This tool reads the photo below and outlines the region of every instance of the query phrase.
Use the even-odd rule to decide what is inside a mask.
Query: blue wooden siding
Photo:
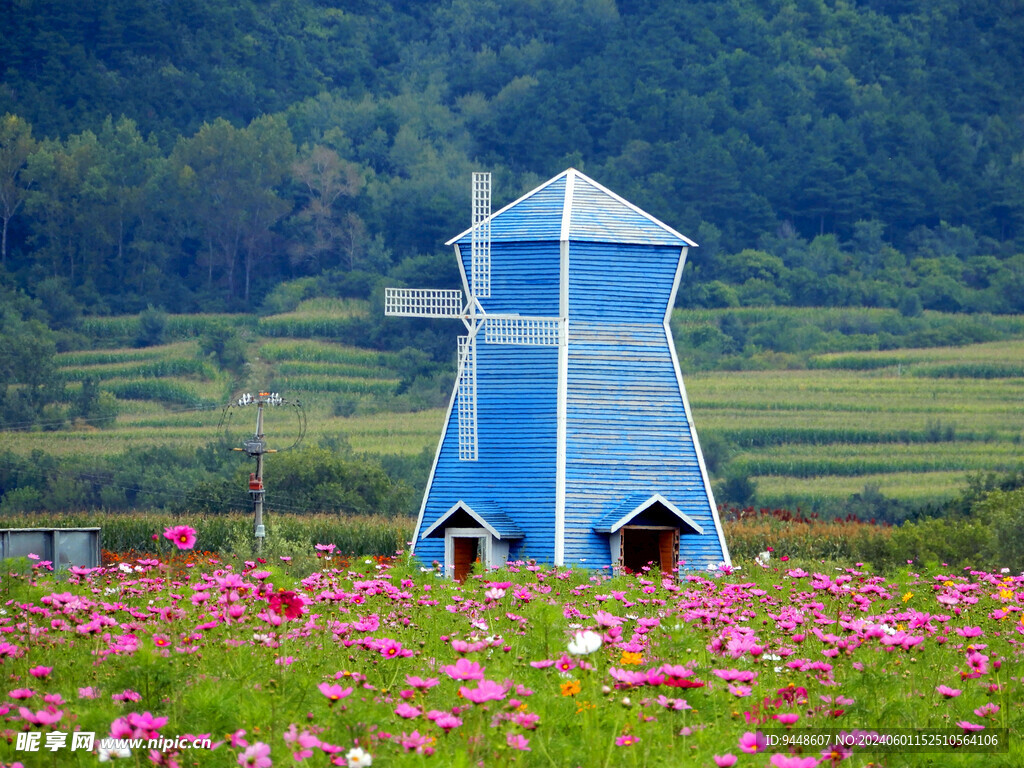
[[[664,226],[596,186],[589,179],[576,175],[573,188],[572,211],[569,240],[641,244],[646,245],[674,245],[677,250],[689,244]]]
[[[559,307],[560,256],[558,239],[549,242],[493,243],[491,255],[491,297],[480,301],[486,313],[511,313],[536,316],[557,316]],[[470,266],[470,248],[467,244],[460,252],[467,278],[471,275]]]
[[[630,244],[586,243],[571,242],[569,246],[569,302],[570,324],[577,320],[592,321],[600,320],[609,324],[609,332],[615,333],[611,324],[623,322],[643,322],[661,325],[670,299],[676,270],[682,254],[682,248],[673,246],[648,247]]]
[[[680,559],[695,567],[724,559],[687,422],[682,396],[676,379],[667,335],[662,324],[590,322],[570,319],[568,374],[565,563],[595,566],[609,562],[608,536],[595,533],[591,526],[633,494],[660,494],[704,528],[706,535],[685,535],[680,537]]]
[[[477,345],[477,387],[478,461],[458,460],[457,403],[448,424],[418,535],[461,499],[469,505],[494,503],[515,521],[525,538],[511,542],[510,558],[531,557],[543,562],[553,562],[556,458],[557,348],[486,344],[479,338]],[[423,563],[443,559],[443,539],[417,540],[416,555]]]

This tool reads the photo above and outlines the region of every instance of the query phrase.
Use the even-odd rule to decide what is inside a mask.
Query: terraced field
[[[951,347],[821,355],[811,359],[816,370],[697,373],[686,378],[695,419],[702,434],[713,434],[739,446],[742,451],[732,459],[757,483],[759,503],[782,505],[801,498],[810,501],[839,500],[872,485],[885,495],[914,502],[947,498],[963,485],[968,472],[1012,470],[1024,461],[1024,375],[992,376],[992,371],[1019,366],[1024,357],[1024,340]],[[967,375],[972,371],[987,374],[980,378]]]
[[[894,498],[917,502],[947,499],[963,486],[968,473],[1011,470],[1024,463],[1024,338],[958,346],[835,352],[804,356],[801,368],[791,369],[794,357],[780,358],[780,367],[749,371],[684,372],[693,413],[704,442],[727,442],[733,449],[729,466],[756,481],[758,504],[789,505],[840,501],[869,488]],[[226,407],[240,392],[268,388],[302,404],[308,418],[307,442],[346,441],[357,454],[415,456],[436,446],[444,416],[442,407],[410,412],[396,396],[401,380],[397,355],[343,344],[345,323],[368,320],[367,302],[319,299],[303,303],[295,312],[263,318],[216,315],[184,316],[168,319],[173,343],[139,349],[124,341],[135,332],[129,318],[92,319],[88,327],[111,348],[60,354],[58,365],[71,393],[88,379],[116,398],[117,419],[80,422],[68,430],[5,433],[5,447],[27,457],[35,449],[54,455],[109,454],[151,445],[202,446],[218,439],[240,441],[253,431],[254,412]],[[246,341],[247,363],[241,376],[226,372],[202,352],[197,336],[227,323]],[[300,434],[294,410],[267,411],[266,432],[272,447],[288,447]],[[868,331],[885,323],[890,316],[879,310],[835,310],[823,326],[862,323]],[[715,320],[715,311],[677,312],[674,325],[686,328]],[[826,310],[772,310],[779,322]],[[1014,334],[1022,319],[998,318]],[[842,343],[860,345],[857,335],[847,334]]]

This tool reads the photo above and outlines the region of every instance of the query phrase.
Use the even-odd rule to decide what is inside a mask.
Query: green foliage
[[[213,326],[199,337],[199,346],[203,354],[213,358],[221,368],[239,374],[245,366],[246,360],[246,348],[243,340],[235,328],[227,325]]]
[[[150,305],[147,309],[140,313],[138,318],[139,330],[135,345],[142,347],[156,346],[164,343],[167,323],[167,313]]]
[[[6,87],[0,95],[0,212],[4,236],[0,263],[45,302],[55,325],[68,324],[75,314],[134,313],[153,303],[175,313],[205,309],[286,309],[308,289],[368,299],[381,277],[453,288],[461,282],[453,259],[438,246],[467,225],[467,172],[482,165],[495,171],[500,205],[571,163],[699,242],[680,295],[682,306],[861,305],[898,308],[910,319],[923,310],[1024,312],[1024,166],[1020,161],[1019,87],[1021,22],[997,3],[979,1],[951,13],[921,0],[902,3],[896,11],[873,3],[799,5],[731,0],[514,4],[348,4],[344,10],[315,2],[153,3],[119,0],[115,11],[91,0],[70,16],[55,0],[0,7],[0,74]]]
[[[1024,488],[1019,488],[1011,491],[994,490],[978,501],[971,509],[972,518],[989,532],[985,548],[979,551],[990,556],[993,561],[1014,571],[1024,569]]]

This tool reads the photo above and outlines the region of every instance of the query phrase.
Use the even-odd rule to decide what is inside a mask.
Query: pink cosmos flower
[[[312,750],[320,746],[321,742],[316,736],[308,731],[299,732],[296,725],[292,723],[287,731],[283,734],[283,738],[286,743],[290,745],[292,749],[298,751],[293,751],[293,758],[296,762],[300,762],[310,757],[314,754]]]
[[[435,719],[434,721],[438,727],[442,728],[446,733],[457,727],[462,726],[462,720],[454,715],[446,713]]]
[[[78,688],[78,697],[81,699],[93,699],[98,698],[99,690],[92,686],[82,687]]]
[[[562,672],[568,672],[577,667],[577,662],[566,654],[563,654],[555,663],[556,668]]]
[[[750,754],[757,753],[765,751],[766,745],[766,737],[759,731],[757,732],[745,732],[740,738],[738,744],[739,748],[744,752]]]
[[[616,738],[615,743],[618,746],[631,746],[634,744],[639,742],[639,738],[631,734],[624,734]]]
[[[195,545],[197,540],[196,531],[192,527],[185,525],[179,525],[166,528],[164,532],[164,538],[172,542],[180,550],[191,550]]]
[[[405,752],[415,751],[417,754],[432,755],[434,751],[433,745],[435,741],[434,737],[419,734],[418,730],[414,730],[412,733],[407,735],[403,732],[400,742]]]
[[[519,751],[531,751],[528,739],[520,734],[507,733],[506,741],[508,746]]]
[[[786,755],[781,753],[772,754],[770,761],[770,765],[776,768],[814,768],[819,764],[819,760],[812,756],[803,757]]]
[[[271,768],[272,764],[272,760],[270,756],[270,746],[262,742],[257,742],[246,748],[242,754],[238,756],[237,763],[244,768]]]
[[[503,686],[495,682],[484,679],[479,682],[477,689],[471,689],[465,686],[459,687],[459,695],[468,700],[478,704],[494,700],[499,700],[504,699],[507,693],[507,689]]]
[[[788,726],[796,723],[800,717],[798,713],[780,713],[774,716],[781,723]]]
[[[22,718],[28,722],[37,725],[46,726],[51,725],[57,722],[62,718],[63,712],[52,705],[45,709],[35,712],[25,707],[20,707],[19,712]]]
[[[936,687],[936,691],[943,696],[947,698],[954,698],[961,695],[962,691],[959,689],[954,689],[944,685],[940,685]]]
[[[999,705],[989,702],[974,710],[975,715],[983,718],[997,713],[1000,709]]]
[[[955,724],[958,726],[966,733],[973,731],[977,731],[984,730],[985,726],[983,725],[971,723],[967,721],[959,721]]]
[[[718,768],[731,768],[737,761],[737,757],[731,753],[719,756],[720,755],[713,755],[713,761]]]
[[[20,700],[31,698],[34,694],[33,690],[26,688],[19,689],[15,689],[10,691],[8,695],[12,698]]]
[[[484,677],[484,668],[478,663],[461,657],[454,665],[448,665],[441,668],[441,671],[453,679],[460,680],[482,680]]]
[[[417,676],[406,675],[406,680],[407,684],[414,688],[426,690],[438,685],[439,681],[437,678],[424,678]]]
[[[349,696],[353,691],[352,687],[343,688],[342,685],[326,683],[327,682],[318,684],[318,689],[332,704]]]
[[[36,667],[29,669],[29,674],[34,677],[42,679],[48,677],[52,671],[54,667],[37,666]]]
[[[410,719],[415,718],[422,714],[422,710],[418,707],[411,705],[406,702],[402,702],[395,708],[395,714],[403,718]]]

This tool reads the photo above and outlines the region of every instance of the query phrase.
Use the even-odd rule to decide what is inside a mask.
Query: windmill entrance
[[[644,567],[650,565],[652,569],[658,568],[664,573],[671,573],[678,563],[679,540],[679,528],[647,526],[626,526],[621,528],[620,561],[619,565],[634,573],[640,573]]]
[[[486,556],[486,539],[482,536],[452,536],[451,541],[452,547],[453,577],[455,581],[462,583],[467,579],[476,563],[483,561]]]

